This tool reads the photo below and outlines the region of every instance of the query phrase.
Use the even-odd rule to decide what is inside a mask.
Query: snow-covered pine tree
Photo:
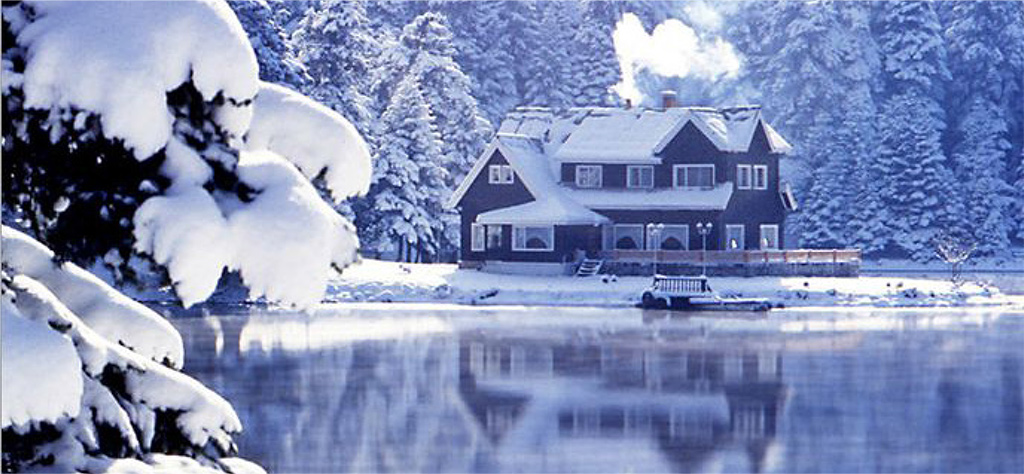
[[[0,286],[3,323],[3,471],[104,472],[262,472],[258,466],[236,458],[232,437],[241,430],[241,422],[229,403],[180,371],[184,359],[181,337],[165,318],[120,293],[68,259],[88,264],[99,257],[114,265],[138,256],[164,268],[177,296],[186,306],[207,298],[225,270],[236,270],[255,296],[308,308],[320,302],[331,268],[339,269],[356,259],[352,227],[321,200],[309,180],[322,177],[336,200],[366,189],[370,161],[362,140],[347,121],[300,95],[259,81],[255,54],[231,8],[224,2],[24,2],[3,5],[3,214],[63,251],[59,257],[36,239],[3,225]],[[317,130],[324,142],[269,139],[285,120],[295,130]]]
[[[4,204],[35,237],[54,249],[61,258],[88,265],[101,259],[131,279],[133,258],[143,258],[164,268],[178,298],[187,306],[204,300],[212,293],[225,269],[237,271],[254,295],[301,306],[319,303],[332,267],[342,268],[355,259],[356,243],[347,222],[324,203],[308,180],[348,167],[347,178],[328,181],[335,200],[364,190],[368,180],[368,155],[360,137],[344,119],[310,105],[287,117],[291,122],[315,125],[332,133],[329,151],[313,146],[291,151],[243,147],[246,141],[258,138],[250,124],[280,120],[280,108],[259,106],[261,89],[255,55],[240,24],[226,3],[172,2],[98,4],[94,2],[25,2],[4,7],[4,77],[10,79],[3,91]],[[276,242],[293,225],[302,225],[307,232]],[[309,100],[296,94],[291,101],[305,104]]]
[[[371,244],[380,255],[394,255],[398,261],[430,261],[437,256],[439,239],[444,227],[437,212],[444,196],[446,172],[439,164],[441,160],[441,145],[433,125],[434,119],[419,86],[416,76],[409,75],[399,83],[382,117],[382,134],[379,144],[368,201],[369,209],[359,213],[357,217],[362,240]]]
[[[849,156],[852,162],[851,173],[848,177],[853,193],[850,197],[848,214],[849,220],[843,227],[850,237],[842,241],[843,245],[859,247],[867,254],[872,254],[885,248],[889,236],[885,224],[890,218],[881,202],[882,196],[876,186],[884,177],[880,176],[880,143],[878,137],[878,109],[876,98],[881,77],[881,59],[879,47],[871,31],[872,12],[878,8],[870,3],[858,2],[843,2],[836,4],[841,20],[849,35],[849,40],[843,42],[842,50],[846,66],[842,70],[845,87],[848,91],[841,105],[843,112],[837,135],[831,139],[839,147],[837,152]]]
[[[485,1],[483,2],[449,2],[465,6],[462,14],[468,17],[459,23],[464,28],[454,29],[457,53],[456,60],[471,79],[474,97],[478,99],[481,111],[492,124],[498,124],[507,112],[519,103],[520,94],[516,81],[516,63],[513,45],[518,35],[513,34],[509,29],[510,6],[500,1]]]
[[[861,3],[836,3],[817,7],[829,10],[832,26],[826,39],[833,45],[836,62],[821,61],[819,67],[825,68],[837,85],[845,91],[836,107],[827,107],[824,103],[815,105],[820,109],[812,129],[817,135],[807,137],[813,147],[808,156],[816,157],[812,184],[804,212],[806,218],[802,241],[812,246],[829,247],[871,243],[879,230],[873,223],[885,217],[879,214],[877,197],[864,192],[862,188],[871,178],[864,175],[864,165],[877,159],[878,146],[875,131],[876,112],[872,90],[874,72],[878,67],[877,49],[869,35],[868,5]]]
[[[612,33],[621,14],[617,4],[613,2],[589,0],[582,4],[583,13],[572,40],[573,51],[568,79],[575,92],[574,97],[574,104],[578,106],[611,106],[616,102],[614,95],[609,89],[619,81],[621,75],[612,40]]]
[[[364,135],[372,135],[372,105],[367,93],[371,76],[371,60],[379,54],[369,30],[369,21],[366,15],[366,3],[361,0],[323,0],[306,11],[291,39],[296,55],[308,70],[310,80],[302,91],[341,114],[353,122]]]
[[[946,117],[941,101],[944,84],[951,78],[947,66],[947,54],[938,18],[930,2],[884,2],[876,26],[883,60],[885,100],[880,107],[879,131],[881,143],[880,163],[871,171],[877,184],[871,189],[880,196],[888,215],[887,227],[892,239],[892,250],[919,260],[932,258],[932,240],[941,231],[953,231],[954,219],[962,209],[958,204],[958,193],[950,189],[956,185],[941,143]]]
[[[284,0],[231,0],[229,4],[241,23],[247,34],[255,52],[259,66],[259,73],[262,80],[289,86],[298,89],[302,89],[307,78],[304,66],[299,62],[291,48],[285,31],[278,23],[279,11],[284,9]]]
[[[400,41],[410,62],[406,77],[412,77],[417,81],[428,106],[434,117],[436,130],[441,141],[441,153],[438,163],[446,172],[443,187],[436,188],[442,200],[433,204],[432,211],[444,221],[444,230],[438,243],[439,251],[453,255],[458,248],[460,232],[457,215],[441,206],[466,175],[485,144],[491,130],[490,124],[480,115],[476,100],[472,95],[470,81],[453,58],[455,52],[450,31],[443,16],[434,12],[428,12],[417,17],[404,28]]]
[[[522,57],[523,68],[521,72],[523,88],[523,96],[522,100],[524,105],[562,108],[572,105],[577,90],[570,77],[571,70],[573,35],[573,26],[578,25],[580,20],[579,4],[577,0],[558,2],[537,2],[535,6],[538,18],[537,23],[532,24],[522,33],[534,48]]]
[[[1005,254],[1009,246],[1009,237],[1017,226],[1011,219],[1015,194],[1010,186],[1011,160],[1009,134],[1011,122],[1008,118],[1008,99],[1019,85],[1019,78],[1007,75],[1009,52],[1006,48],[1019,46],[1003,45],[998,32],[1011,27],[1015,20],[1010,9],[1002,8],[998,2],[960,2],[953,5],[948,27],[945,31],[953,80],[949,89],[951,155],[957,177],[961,184],[966,207],[962,226],[972,234],[981,254]]]

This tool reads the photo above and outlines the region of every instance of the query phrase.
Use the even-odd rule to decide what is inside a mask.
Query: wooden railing
[[[860,263],[861,257],[861,249],[799,249],[797,250],[765,250],[731,251],[711,250],[704,252],[697,250],[682,251],[660,250],[614,250],[601,252],[602,258],[611,260],[633,262],[684,263],[700,264],[705,262],[709,264],[820,264]]]
[[[706,277],[692,277],[664,276],[660,275],[655,277],[653,286],[659,291],[671,293],[701,294],[710,293],[710,287],[709,289]]]

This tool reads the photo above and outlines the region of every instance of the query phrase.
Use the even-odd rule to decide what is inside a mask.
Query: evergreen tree
[[[439,190],[444,188],[445,172],[438,164],[441,146],[432,124],[434,119],[414,75],[409,76],[397,85],[395,92],[382,117],[382,130],[369,197],[372,210],[358,215],[361,238],[381,254],[394,254],[399,261],[430,261],[438,252],[438,238],[443,231],[436,214],[443,196]]]
[[[570,77],[570,70],[572,55],[572,25],[578,25],[579,19],[578,3],[574,1],[562,2],[538,2],[539,22],[531,25],[523,33],[534,47],[523,59],[525,68],[522,72],[523,76],[523,104],[532,106],[569,107],[573,102],[574,92]]]
[[[287,36],[283,28],[279,25],[277,10],[284,10],[284,2],[280,0],[272,0],[268,2],[257,0],[233,0],[228,3],[234,11],[246,32],[256,54],[262,80],[289,86],[296,89],[302,89],[307,78],[304,66],[299,62],[287,41]]]
[[[361,0],[324,0],[306,11],[291,39],[299,59],[306,65],[310,78],[303,92],[348,118],[365,135],[374,136],[371,120],[372,105],[367,94],[372,69],[370,61],[377,53],[373,39],[369,32],[369,22],[366,16],[366,4]],[[369,145],[374,145],[372,138]]]
[[[620,80],[620,73],[612,38],[612,33],[619,18],[620,14],[616,4],[612,2],[594,1],[585,2],[581,20],[571,41],[576,51],[572,54],[568,80],[575,90],[574,104],[578,106],[606,106],[615,104],[615,100],[609,89]]]
[[[998,32],[1010,27],[1013,20],[1012,14],[995,2],[959,2],[953,6],[946,34],[953,78],[949,99],[951,110],[951,154],[959,180],[962,184],[966,208],[962,226],[971,231],[980,251],[988,254],[1005,252],[1009,244],[1009,237],[1016,226],[1010,220],[1014,201],[1013,190],[1008,183],[1010,174],[1010,150],[1007,102],[1020,80],[1007,75],[1008,45],[1001,44]]]
[[[945,112],[940,101],[944,84],[951,77],[947,68],[947,54],[937,16],[930,3],[914,1],[883,3],[878,27],[885,74],[885,99],[880,111],[879,131],[882,145],[880,161],[872,172],[875,184],[870,190],[882,197],[894,250],[920,260],[932,257],[931,241],[941,231],[952,231],[953,218],[963,209],[957,202],[957,192],[949,190],[954,183],[941,142],[945,124]]]
[[[809,245],[828,247],[873,244],[879,233],[878,221],[886,217],[879,214],[876,195],[863,189],[874,178],[866,173],[866,165],[877,159],[878,145],[875,130],[876,111],[872,89],[875,71],[879,63],[876,46],[870,37],[867,5],[862,3],[836,3],[818,7],[830,9],[832,26],[828,37],[836,54],[835,63],[824,63],[829,69],[826,74],[846,93],[839,97],[838,107],[824,107],[824,103],[816,105],[819,114],[812,129],[818,134],[807,138],[815,147],[808,155],[816,158],[812,184],[805,209],[805,232],[801,239]],[[873,206],[869,211],[864,206]]]
[[[466,21],[461,22],[465,29],[456,30],[456,60],[471,79],[473,96],[479,100],[482,113],[492,124],[498,124],[507,112],[519,103],[520,94],[516,81],[516,58],[513,54],[513,43],[518,35],[513,34],[509,29],[509,10],[512,6],[500,1],[486,1],[484,2],[447,2],[465,6]]]
[[[490,124],[480,115],[476,100],[472,95],[470,81],[453,58],[455,52],[451,33],[442,14],[430,12],[420,15],[404,28],[400,43],[411,59],[407,76],[416,80],[435,119],[435,124],[441,143],[441,153],[436,164],[444,169],[446,178],[441,187],[436,188],[440,198],[434,211],[445,222],[444,231],[439,242],[439,249],[453,253],[458,249],[460,232],[457,215],[450,211],[443,209],[442,205],[466,175],[481,151],[490,133]]]

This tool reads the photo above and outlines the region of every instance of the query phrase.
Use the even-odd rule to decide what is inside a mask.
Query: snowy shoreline
[[[641,292],[650,282],[650,277],[580,278],[565,276],[533,276],[496,274],[458,269],[455,265],[433,264],[408,264],[370,260],[365,260],[345,270],[343,275],[331,281],[323,303],[438,303],[472,306],[496,306],[509,305],[552,306],[633,307],[638,303]],[[1024,295],[1006,294],[989,281],[968,281],[956,290],[947,280],[934,278],[911,278],[895,276],[830,277],[712,277],[712,285],[721,295],[768,298],[774,305],[805,310],[813,308],[822,310],[864,308],[889,308],[912,309],[973,307],[1007,309],[1024,309]],[[1018,281],[1009,286],[1019,286]]]

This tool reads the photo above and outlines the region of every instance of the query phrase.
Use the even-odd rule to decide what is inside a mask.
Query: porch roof
[[[556,197],[537,200],[514,206],[492,210],[478,215],[475,223],[484,224],[535,225],[596,225],[610,222],[608,218],[585,208],[557,194]]]
[[[631,189],[627,190],[590,190],[565,188],[563,191],[575,201],[590,209],[609,210],[725,210],[733,193],[733,182],[724,182],[711,189],[679,189],[675,188],[644,190]]]

